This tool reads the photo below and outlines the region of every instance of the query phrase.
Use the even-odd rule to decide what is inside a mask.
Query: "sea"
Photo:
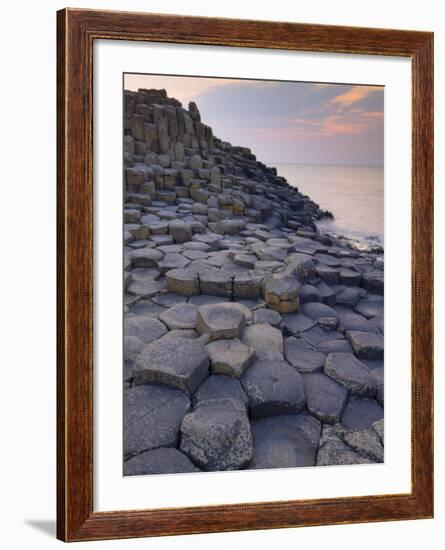
[[[344,237],[364,244],[373,243],[383,246],[384,234],[384,180],[383,167],[367,166],[310,165],[283,163],[270,163],[277,168],[278,175],[285,177],[290,184],[298,188],[300,192],[307,195],[323,209],[329,210],[334,216],[333,220],[321,220],[317,222],[317,227],[322,231]]]

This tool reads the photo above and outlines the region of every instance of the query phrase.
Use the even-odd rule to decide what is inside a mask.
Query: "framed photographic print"
[[[73,541],[424,518],[433,516],[432,244],[433,240],[433,34],[421,32],[67,9],[58,14],[58,539]]]

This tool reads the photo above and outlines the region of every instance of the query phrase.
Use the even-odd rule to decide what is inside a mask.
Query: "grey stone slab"
[[[197,322],[197,314],[198,308],[192,304],[184,303],[179,303],[168,309],[159,316],[159,320],[166,324],[170,330],[179,329],[192,329],[196,328]]]
[[[315,320],[311,319],[300,313],[290,313],[282,316],[282,326],[285,331],[286,332],[294,335],[298,335],[303,332],[315,326],[317,323]]]
[[[255,323],[265,323],[277,328],[279,327],[282,320],[282,316],[276,311],[266,308],[260,308],[253,311],[253,319]]]
[[[296,415],[286,415],[262,419],[252,422],[252,432],[254,444],[254,456],[248,469],[285,468],[304,466],[314,466],[316,462],[318,444],[321,430],[320,422],[307,413],[303,412]]]
[[[303,378],[308,410],[314,416],[324,423],[333,424],[340,421],[343,411],[346,405],[348,392],[343,386],[339,384],[329,377],[321,373],[307,374]]]
[[[342,424],[349,429],[365,429],[371,427],[373,423],[383,418],[383,408],[375,400],[351,396],[342,416]]]
[[[203,305],[198,308],[197,325],[198,332],[201,334],[208,334],[212,340],[232,338],[239,338],[246,322],[246,318],[241,308],[237,307],[236,303],[223,303]]]
[[[315,351],[313,349],[308,343],[301,339],[293,337],[284,339],[284,354],[287,361],[301,373],[306,373],[321,372],[324,366],[326,355]]]
[[[183,418],[190,409],[190,400],[184,393],[172,389],[149,385],[128,388],[124,392],[124,417],[123,421],[124,457],[129,458],[145,451],[161,447],[168,447],[175,446],[178,441],[179,428]]]
[[[236,378],[240,378],[248,367],[252,364],[255,359],[255,353],[253,349],[245,345],[238,339],[223,340],[211,341],[207,346],[207,350],[210,358],[211,372],[218,374],[224,374]]]
[[[384,461],[384,449],[378,434],[372,429],[366,429],[362,430],[350,430],[342,432],[340,434],[341,439],[350,447],[361,455],[371,459],[375,462],[380,463]]]
[[[193,462],[205,471],[219,471],[241,469],[248,465],[253,455],[253,445],[249,422],[246,413],[245,406],[237,400],[229,399],[207,401],[197,405],[195,409],[184,417],[181,426],[180,450],[189,456]]]
[[[130,256],[133,267],[155,267],[157,262],[162,258],[163,254],[155,248],[147,247],[146,248],[138,249],[133,251]]]
[[[140,384],[157,383],[181,390],[192,394],[208,375],[209,358],[204,346],[196,340],[177,337],[179,338],[170,338],[160,339],[144,347],[136,360],[133,372],[135,383]]]
[[[168,331],[165,325],[152,317],[139,315],[135,315],[125,319],[124,324],[124,337],[134,336],[138,337],[144,345],[145,344],[153,341],[164,335]]]
[[[338,319],[338,315],[334,309],[324,304],[316,302],[306,303],[301,306],[301,311],[304,315],[310,319],[317,321],[321,318],[334,318]]]
[[[378,316],[383,316],[384,307],[382,301],[371,300],[368,295],[368,298],[360,300],[356,306],[354,307],[354,311],[365,317],[369,319]]]
[[[336,353],[340,352],[347,353],[352,353],[352,348],[350,344],[347,340],[337,339],[333,340],[328,340],[321,342],[316,346],[316,350],[327,355],[331,353]]]
[[[382,335],[370,332],[358,331],[346,331],[346,336],[350,342],[356,356],[360,358],[374,360],[382,359],[384,354],[384,339]]]
[[[317,456],[316,466],[330,466],[363,464],[372,463],[372,460],[364,458],[343,442],[338,435],[334,426],[324,424]]]
[[[200,293],[199,281],[197,273],[193,270],[188,268],[181,268],[179,269],[174,269],[166,273],[166,287],[170,292],[180,294],[186,296],[194,296]]]
[[[199,387],[194,394],[192,401],[194,406],[209,401],[224,399],[232,399],[241,402],[247,410],[248,404],[248,399],[239,381],[229,376],[216,374],[213,374],[208,377]]]
[[[124,462],[124,476],[147,475],[182,473],[200,472],[200,470],[191,462],[187,456],[180,451],[174,448],[160,448],[144,452]]]
[[[200,292],[204,294],[217,296],[228,297],[230,298],[232,294],[232,286],[233,276],[229,273],[223,270],[205,270],[199,272]]]
[[[243,376],[241,380],[242,385],[249,399],[249,407],[251,415],[255,417],[262,417],[296,413],[302,409],[306,402],[303,381],[301,375],[293,368],[285,362],[268,360],[256,361],[247,371]]]
[[[258,324],[254,323],[246,327],[242,335],[241,340],[248,346],[253,348],[258,359],[276,359],[278,360],[283,359],[283,336],[281,330],[275,328],[267,324]]]
[[[325,361],[324,373],[347,388],[351,393],[362,396],[369,397],[374,397],[376,393],[376,387],[374,382],[367,367],[352,354],[339,352],[340,353],[330,353]]]
[[[383,445],[384,443],[384,419],[382,418],[372,424],[372,428],[376,433],[379,437],[380,440]]]

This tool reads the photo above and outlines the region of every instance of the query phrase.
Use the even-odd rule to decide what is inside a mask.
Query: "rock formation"
[[[315,221],[330,215],[256,158],[247,147],[234,146],[215,137],[212,128],[203,123],[197,105],[191,102],[188,110],[162,90],[125,91],[124,100],[124,310],[124,475],[381,462],[383,457],[383,255],[355,250],[348,241],[318,232]]]

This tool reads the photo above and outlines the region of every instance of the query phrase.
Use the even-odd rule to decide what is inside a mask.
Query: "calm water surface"
[[[298,187],[301,192],[307,195],[324,209],[331,211],[335,220],[316,222],[319,227],[348,237],[360,240],[367,240],[371,237],[375,237],[378,242],[383,244],[384,224],[383,192],[384,186],[383,167],[342,166],[287,164],[275,164],[279,175],[285,177],[291,185]]]

